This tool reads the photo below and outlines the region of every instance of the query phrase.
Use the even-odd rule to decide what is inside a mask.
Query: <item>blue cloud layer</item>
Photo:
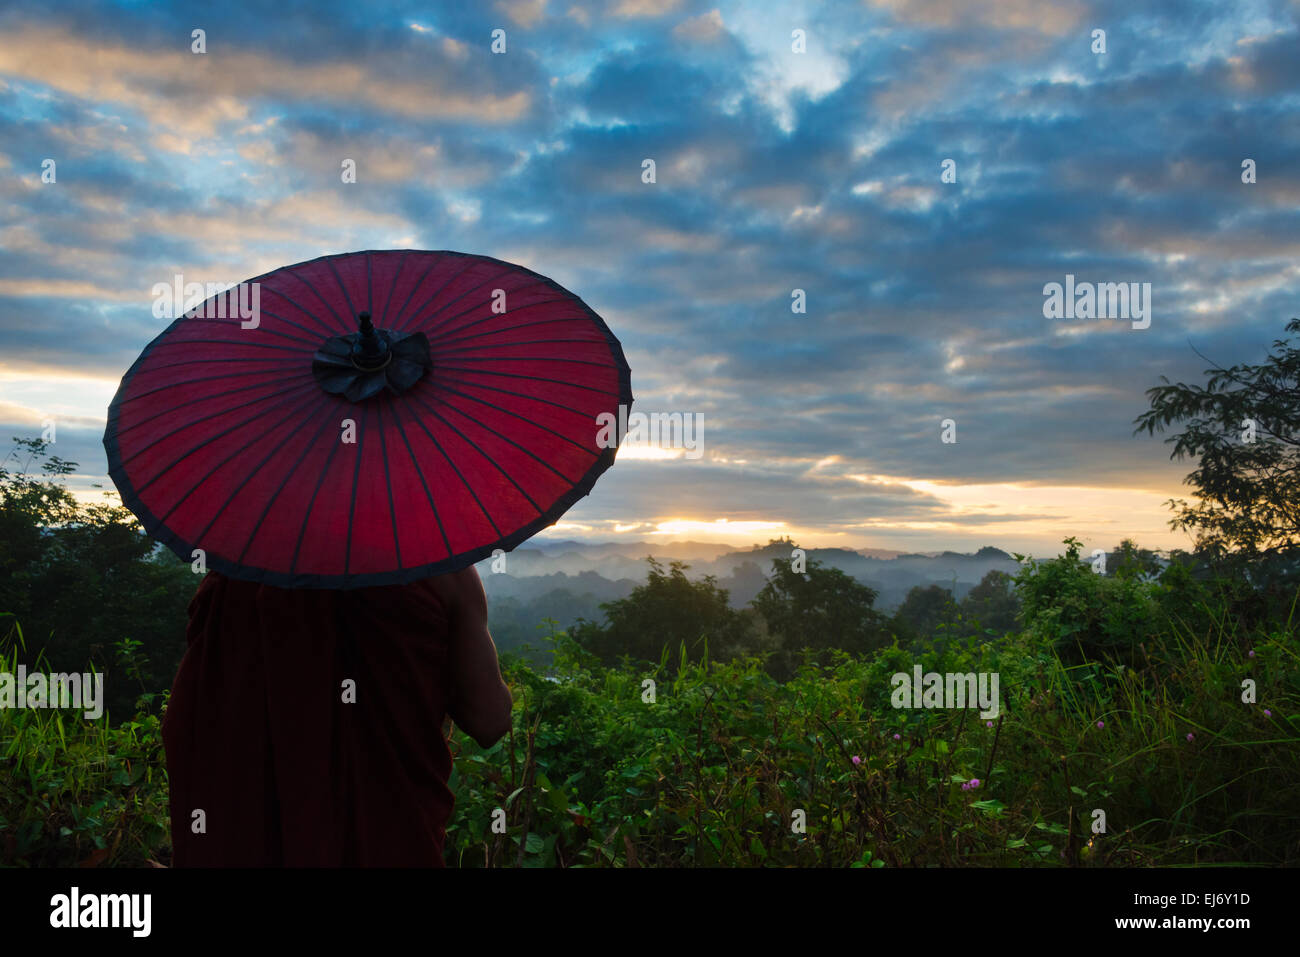
[[[1204,365],[1188,344],[1223,363],[1258,361],[1296,309],[1300,236],[1300,63],[1295,4],[967,3],[909,0],[829,7],[693,3],[648,5],[616,0],[605,4],[315,4],[308,13],[265,2],[226,6],[11,3],[0,16],[0,338],[8,373],[119,376],[162,324],[149,313],[149,287],[181,270],[231,281],[328,252],[394,246],[461,249],[521,262],[580,293],[622,337],[640,408],[704,413],[711,462],[624,462],[574,514],[591,521],[764,517],[834,532],[867,520],[945,518],[950,507],[901,480],[1111,486],[1177,492],[1182,472],[1157,441],[1129,435],[1156,377],[1195,379]],[[1146,331],[1117,322],[1044,320],[1042,287],[1071,273],[1083,280],[1151,282],[1155,316]],[[67,453],[93,475],[105,471],[95,429],[69,428]],[[865,495],[851,473],[897,477]],[[14,401],[0,407],[12,430],[31,429]],[[43,158],[58,159],[58,185],[38,183]],[[943,418],[959,422],[958,446],[938,441]],[[189,54],[190,30],[207,30],[208,54]],[[357,161],[358,184],[339,183],[342,159]],[[1258,183],[1241,183],[1242,159],[1257,162]],[[808,313],[791,313],[791,290],[805,290]],[[508,36],[504,56],[487,49],[495,28]],[[656,160],[657,183],[641,182],[642,159]],[[955,160],[957,183],[940,182],[940,162]],[[807,53],[789,51],[793,29],[806,31]],[[1090,51],[1096,27],[1106,29],[1107,53]]]

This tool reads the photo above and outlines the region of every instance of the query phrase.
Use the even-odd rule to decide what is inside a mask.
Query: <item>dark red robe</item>
[[[409,584],[340,591],[279,588],[234,580],[209,571],[189,605],[188,649],[179,667],[163,723],[170,787],[174,866],[443,866],[442,847],[454,800],[448,786],[452,760],[442,729],[448,701],[448,615],[428,579]],[[202,810],[203,832],[195,833],[196,810]]]

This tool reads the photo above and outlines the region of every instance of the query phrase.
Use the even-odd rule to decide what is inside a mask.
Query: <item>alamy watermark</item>
[[[894,708],[981,708],[980,718],[995,719],[1000,714],[999,691],[999,673],[923,673],[922,665],[915,665],[911,675],[900,671],[890,678],[893,689],[891,703]]]
[[[115,928],[130,929],[135,938],[148,937],[151,932],[151,893],[82,893],[79,887],[74,885],[67,894],[54,894],[50,900],[51,911],[49,919],[50,927],[58,929],[99,928]]]
[[[52,673],[48,675],[37,672],[29,674],[25,665],[18,665],[16,673],[0,672],[0,708],[27,708],[82,709],[87,719],[97,719],[103,715],[103,675],[98,673]]]
[[[260,284],[256,282],[225,283],[221,282],[185,282],[182,274],[175,274],[172,283],[158,282],[152,288],[154,317],[162,319],[182,315],[188,319],[241,319],[241,329],[256,329],[260,324]]]
[[[627,448],[631,447],[685,450],[684,457],[688,459],[698,459],[702,457],[703,413],[630,412],[626,406],[620,404],[617,416],[609,411],[596,416],[597,433],[596,442],[599,448]]]
[[[1043,288],[1044,301],[1043,316],[1049,319],[1081,319],[1090,318],[1132,320],[1132,329],[1147,329],[1151,320],[1151,282],[1105,282],[1097,284],[1086,282],[1075,283],[1074,274],[1067,274],[1065,283],[1049,282]]]

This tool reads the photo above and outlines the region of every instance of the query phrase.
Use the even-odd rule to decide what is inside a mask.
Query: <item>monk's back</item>
[[[454,804],[448,787],[452,758],[441,730],[449,699],[449,618],[444,585],[435,580],[344,591],[275,588],[208,573],[191,602],[186,651],[163,724],[170,782],[175,866],[441,866],[445,827]]]

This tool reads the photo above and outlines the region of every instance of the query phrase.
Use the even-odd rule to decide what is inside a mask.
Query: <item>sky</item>
[[[1067,535],[1106,549],[1129,537],[1150,548],[1189,547],[1164,502],[1190,494],[1162,436],[1132,435],[1158,378],[1202,383],[1208,363],[1260,362],[1300,308],[1300,4],[899,0],[825,4],[528,0],[468,4],[238,3],[18,3],[0,9],[0,444],[57,422],[55,454],[81,463],[69,486],[85,497],[111,487],[102,441],[106,410],[127,367],[170,320],[153,316],[151,288],[179,273],[234,283],[291,263],[358,249],[457,249],[524,265],[580,295],[618,335],[631,368],[636,411],[681,412],[700,424],[700,451],[632,447],[546,536],[607,541],[720,541],[742,546],[788,535],[804,546],[972,551],[984,545],[1049,556]],[[1134,283],[1149,291],[1147,324],[1116,318],[1047,318],[1044,288],[1069,276],[1081,283]],[[356,162],[356,183],[339,176],[344,159]]]

